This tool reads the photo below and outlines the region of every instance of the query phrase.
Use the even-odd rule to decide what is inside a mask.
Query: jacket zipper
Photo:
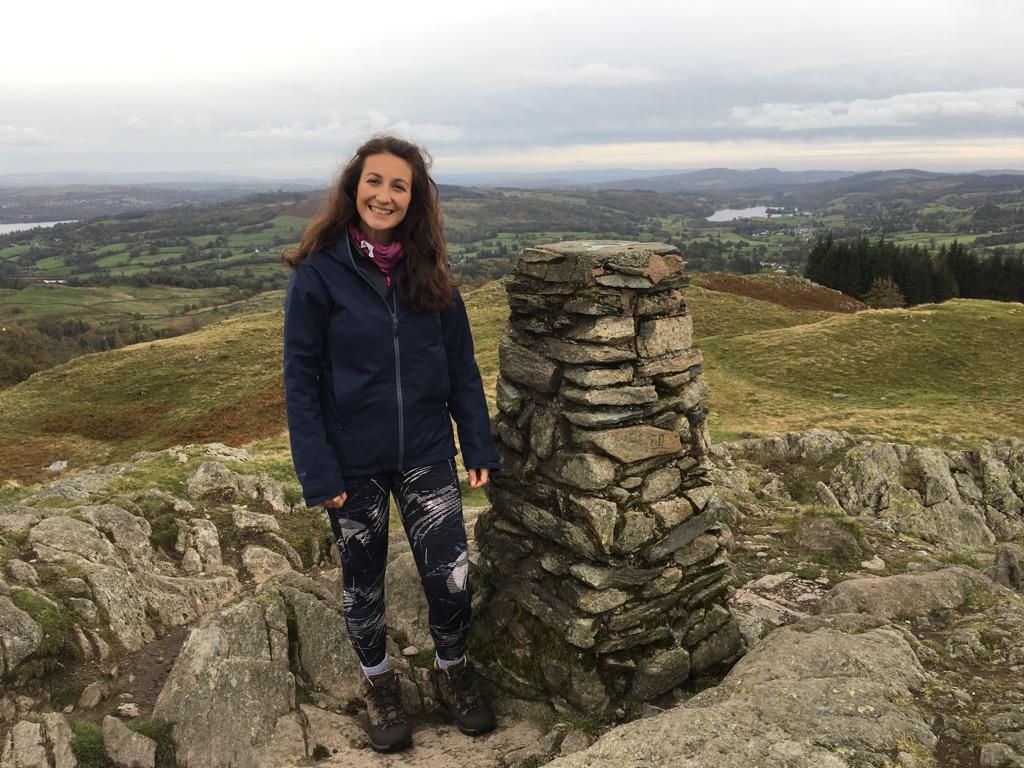
[[[351,248],[347,243],[351,265],[354,271],[370,286],[373,291],[382,301],[392,320],[393,340],[395,363],[396,389],[398,413],[398,457],[397,468],[400,470],[404,469],[404,420],[401,379],[399,333],[397,311],[397,289],[393,299],[394,309],[388,305],[385,297],[380,295],[377,289],[354,262],[354,258],[351,252]]]

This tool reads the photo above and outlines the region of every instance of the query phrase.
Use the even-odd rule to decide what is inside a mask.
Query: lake
[[[705,219],[711,222],[726,222],[745,218],[764,217],[768,216],[767,211],[768,206],[758,206],[741,209],[724,209],[715,212],[710,216]]]
[[[75,220],[67,220],[65,221],[39,222],[31,223],[22,223],[0,224],[0,235],[31,229],[37,227],[45,228],[54,226],[63,223],[73,223]]]

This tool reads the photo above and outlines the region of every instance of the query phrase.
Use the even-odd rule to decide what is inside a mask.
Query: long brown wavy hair
[[[391,154],[405,160],[413,170],[410,202],[405,218],[395,227],[394,238],[402,242],[406,269],[398,276],[398,287],[405,302],[415,311],[443,311],[451,306],[454,284],[449,271],[446,243],[437,187],[429,173],[431,158],[424,148],[390,135],[373,136],[359,148],[343,169],[321,209],[309,222],[299,245],[284,251],[281,259],[293,269],[311,255],[334,244],[347,235],[347,226],[361,222],[356,207],[356,192],[366,158],[378,154]]]

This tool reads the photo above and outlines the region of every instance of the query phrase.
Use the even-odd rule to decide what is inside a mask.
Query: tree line
[[[944,301],[955,297],[1024,302],[1024,259],[1015,253],[997,252],[979,255],[956,241],[933,252],[919,245],[898,245],[882,237],[873,242],[867,237],[838,241],[830,233],[818,238],[807,258],[805,274],[811,280],[860,299],[875,307],[892,307]]]

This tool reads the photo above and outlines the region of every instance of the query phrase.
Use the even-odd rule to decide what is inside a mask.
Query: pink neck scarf
[[[403,248],[400,241],[394,240],[388,245],[383,245],[368,238],[357,225],[349,224],[348,233],[353,242],[358,246],[362,253],[370,259],[385,276],[389,276],[394,267],[403,257]]]

